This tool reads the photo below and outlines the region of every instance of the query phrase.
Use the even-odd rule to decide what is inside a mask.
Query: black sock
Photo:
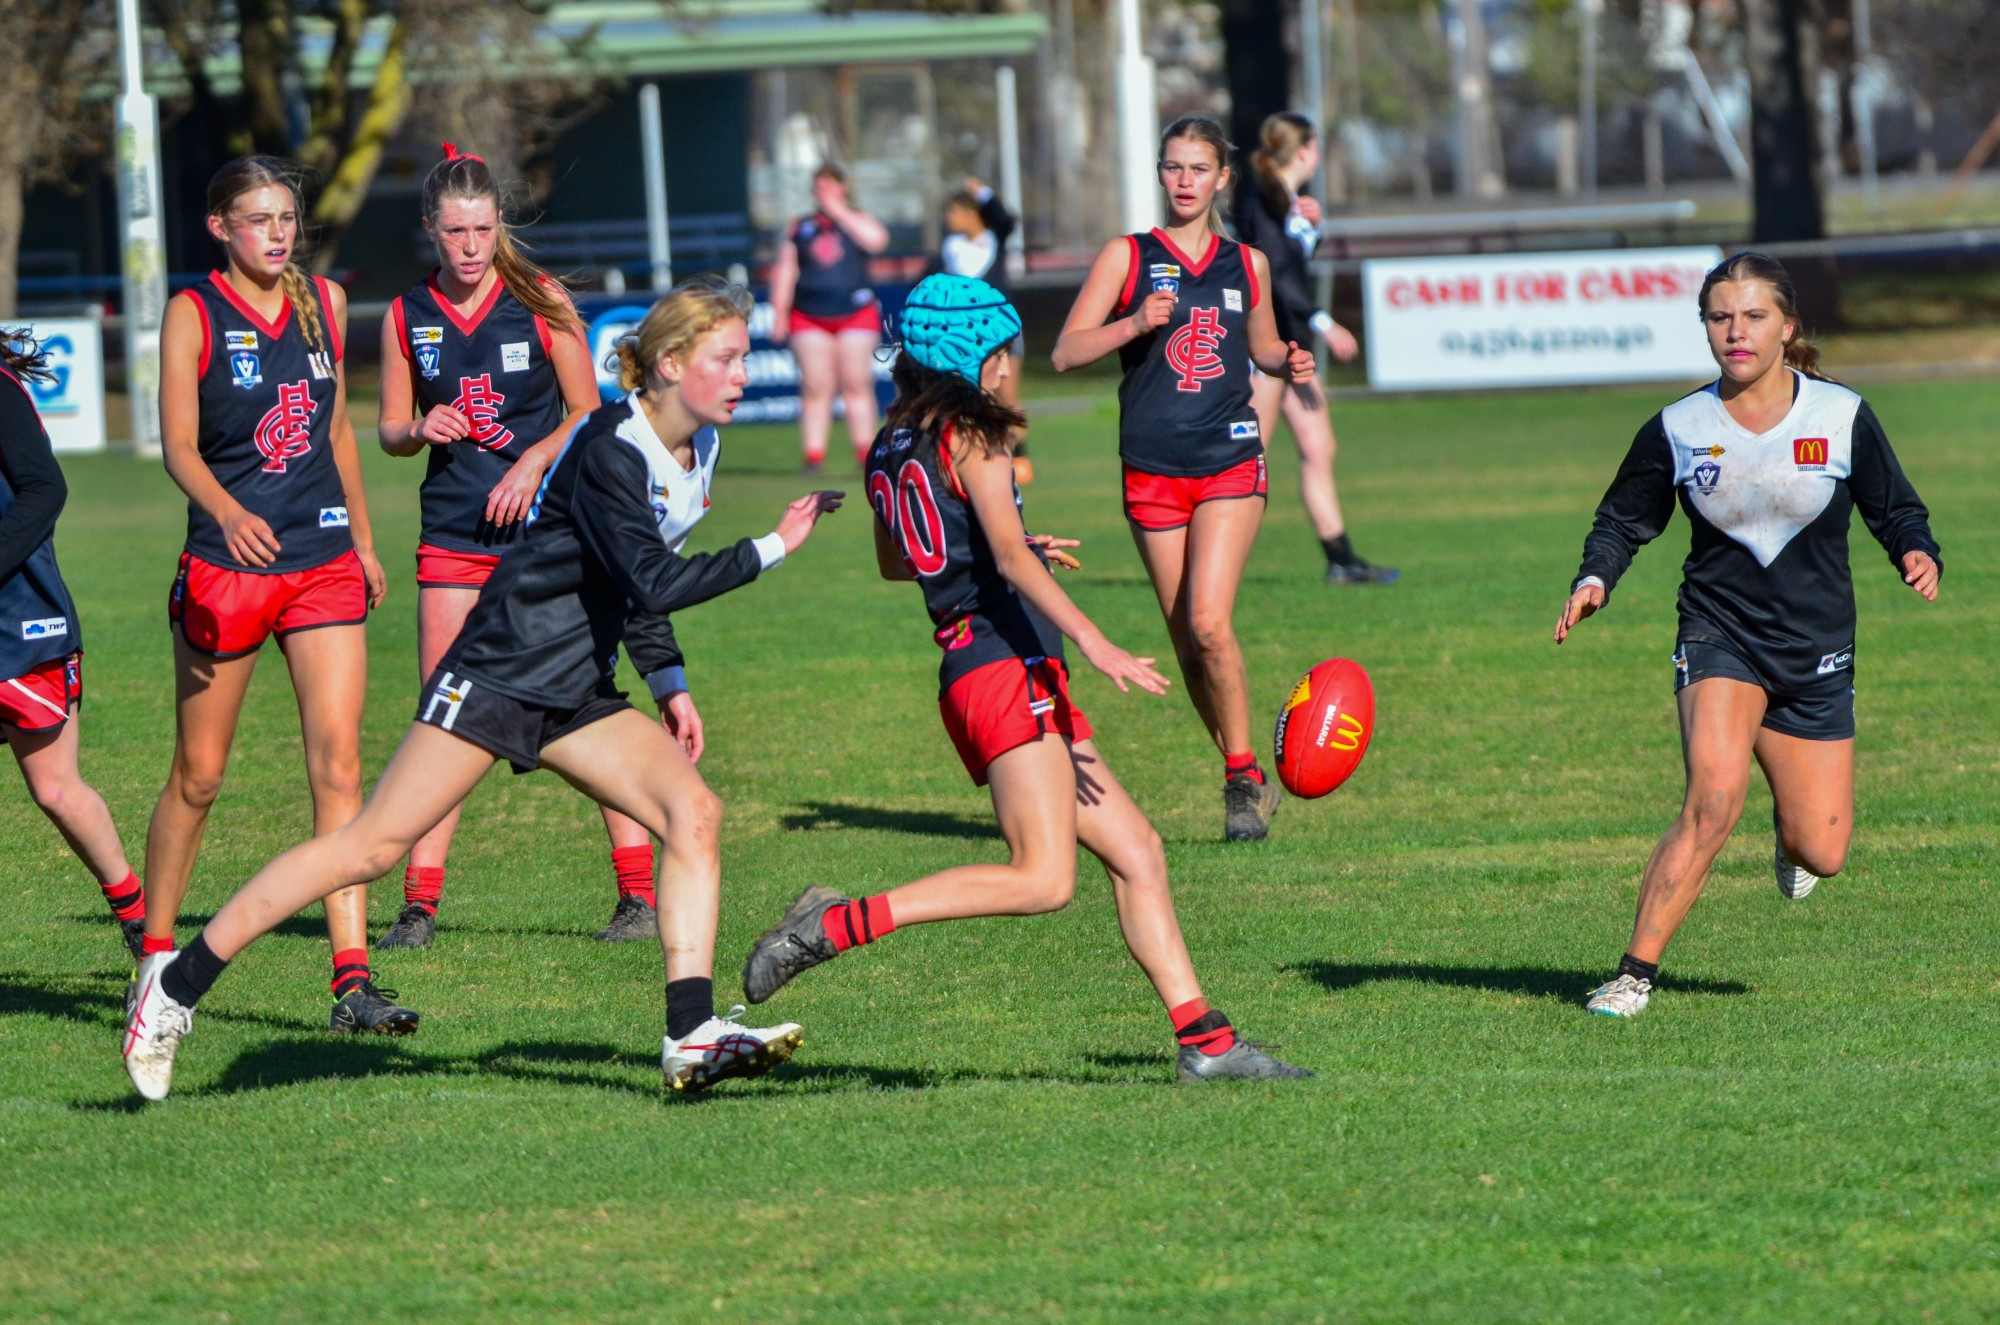
[[[1356,559],[1347,534],[1344,532],[1336,537],[1320,539],[1328,564],[1352,564]]]
[[[217,956],[207,943],[204,934],[198,936],[161,975],[161,991],[180,1005],[191,1008],[210,990],[228,964],[227,960]]]
[[[1658,964],[1639,960],[1627,953],[1621,959],[1617,972],[1619,976],[1628,975],[1652,983],[1658,978]]]
[[[667,1029],[669,1037],[677,1040],[683,1038],[714,1015],[713,996],[713,983],[711,978],[686,978],[666,983]]]

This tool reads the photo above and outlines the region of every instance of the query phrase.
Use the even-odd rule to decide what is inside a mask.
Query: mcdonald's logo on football
[[[1365,726],[1353,713],[1343,712],[1339,716],[1331,739],[1325,742],[1330,748],[1346,751],[1358,750]]]
[[[1828,450],[1828,439],[1822,437],[1796,438],[1794,444],[1795,463],[1800,470],[1824,470],[1827,464]]]

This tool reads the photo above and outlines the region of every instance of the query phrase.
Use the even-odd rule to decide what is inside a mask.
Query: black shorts
[[[475,678],[439,669],[430,676],[415,720],[450,733],[508,762],[517,775],[538,769],[540,751],[562,737],[631,707],[621,691],[603,690],[575,708],[545,708],[501,694]]]
[[[1727,646],[1707,640],[1680,640],[1673,656],[1676,692],[1694,682],[1717,677],[1742,681],[1765,690],[1768,706],[1761,726],[1799,739],[1831,741],[1852,739],[1855,734],[1854,687],[1848,678],[1803,693],[1773,690],[1747,661]]]

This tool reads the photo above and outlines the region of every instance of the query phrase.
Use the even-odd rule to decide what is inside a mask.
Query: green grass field
[[[1378,687],[1379,732],[1357,778],[1325,802],[1287,804],[1267,844],[1222,845],[1218,764],[1183,699],[1120,695],[1093,673],[1076,684],[1109,759],[1166,836],[1182,920],[1211,998],[1254,1035],[1320,1075],[1297,1086],[1175,1088],[1165,1016],[1122,950],[1102,872],[1086,863],[1076,903],[1057,916],[915,928],[803,978],[768,1007],[806,1025],[806,1048],[774,1077],[681,1102],[661,1091],[658,951],[590,942],[612,895],[594,811],[554,778],[492,775],[467,807],[434,949],[384,957],[377,972],[426,1017],[416,1038],[358,1043],[325,1036],[327,948],[315,911],[253,948],[202,1008],[168,1103],[139,1108],[116,1055],[127,962],[92,882],[20,790],[0,799],[0,1173],[0,1315],[15,1319],[837,1319],[1234,1317],[1340,1321],[1991,1320],[2000,1314],[2000,1082],[1994,831],[2000,819],[2000,530],[1991,438],[2000,383],[1883,387],[1870,394],[1933,513],[1949,570],[1934,607],[1904,589],[1857,520],[1860,823],[1848,872],[1798,905],[1776,894],[1763,786],[1669,958],[1667,991],[1631,1024],[1585,1016],[1579,999],[1618,959],[1644,858],[1680,796],[1668,659],[1684,523],[1643,556],[1610,609],[1559,651],[1548,638],[1594,504],[1634,429],[1671,389],[1364,401],[1340,407],[1342,487],[1361,551],[1406,573],[1388,590],[1324,589],[1285,444],[1238,616],[1260,714],[1271,714],[1300,670],[1332,653],[1363,660]],[[866,509],[855,503],[782,571],[678,621],[711,739],[703,769],[728,803],[718,1001],[729,1002],[746,945],[810,881],[866,892],[1002,848],[936,719],[934,653],[914,589],[875,579]],[[172,746],[166,592],[183,528],[177,494],[155,464],[78,460],[59,542],[89,646],[84,761],[136,852]],[[1110,399],[1037,425],[1030,525],[1086,539],[1072,593],[1119,643],[1165,654],[1164,633],[1115,501]],[[184,932],[309,824],[291,692],[274,650],[264,661],[191,891]],[[413,711],[416,465],[370,456],[370,495],[393,595],[373,624],[368,770],[378,772]],[[801,485],[788,431],[732,430],[702,546],[765,530]],[[401,902],[392,881],[371,904],[378,931]]]

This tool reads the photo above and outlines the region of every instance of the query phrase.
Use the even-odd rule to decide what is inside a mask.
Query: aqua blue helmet
[[[982,367],[986,359],[1021,333],[1022,320],[1003,292],[981,279],[949,274],[936,274],[926,278],[910,293],[898,322],[902,347],[916,362],[936,371],[955,374],[977,387]]]

